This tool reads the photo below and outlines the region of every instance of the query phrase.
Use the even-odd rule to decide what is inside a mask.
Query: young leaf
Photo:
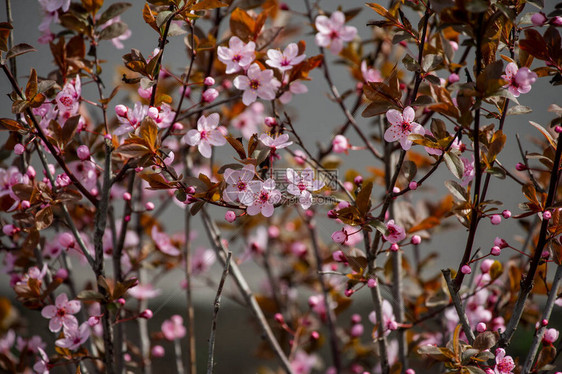
[[[12,47],[8,52],[5,59],[9,59],[29,52],[33,52],[37,50],[32,46],[23,42]]]
[[[127,31],[128,27],[125,23],[121,22],[116,22],[103,29],[99,34],[99,39],[102,40],[109,40],[120,36]]]
[[[116,3],[109,6],[101,15],[99,19],[96,23],[98,25],[102,25],[106,23],[108,21],[120,15],[126,11],[131,5],[130,3],[126,3],[122,2],[120,3]]]
[[[208,10],[228,6],[228,4],[218,0],[202,0],[196,4],[191,7],[191,11]]]
[[[463,163],[457,155],[453,152],[448,152],[443,155],[443,157],[445,162],[450,171],[459,179],[462,179],[464,172],[464,165]]]

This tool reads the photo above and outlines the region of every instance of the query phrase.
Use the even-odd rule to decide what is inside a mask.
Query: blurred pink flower
[[[386,336],[390,334],[390,332],[396,330],[398,327],[393,311],[392,306],[389,301],[385,299],[382,304],[382,315],[383,313],[382,319],[384,335]],[[374,326],[378,324],[377,316],[375,310],[369,314],[369,319]]]
[[[386,224],[387,232],[388,230],[388,235],[383,235],[384,239],[391,243],[397,243],[404,239],[405,239],[406,235],[404,228],[396,224],[395,224],[394,220],[389,220]]]
[[[176,339],[182,339],[186,334],[186,329],[183,324],[183,318],[179,315],[173,315],[170,319],[163,322],[161,328],[164,335],[166,339],[172,341]]]
[[[152,238],[155,244],[160,251],[168,255],[173,256],[178,256],[180,253],[179,249],[173,245],[170,238],[168,234],[159,231],[155,224],[152,228],[151,233]]]
[[[505,86],[516,98],[522,93],[528,93],[531,89],[531,85],[535,82],[537,78],[537,74],[533,72],[527,67],[520,68],[519,69],[515,63],[511,62],[506,66],[505,75],[501,75],[509,83]]]
[[[84,321],[79,327],[77,326],[70,328],[64,327],[64,338],[56,340],[55,344],[59,347],[66,348],[72,350],[76,350],[88,339],[90,335],[90,331],[88,323]]]
[[[149,284],[138,284],[128,290],[129,295],[137,299],[141,300],[145,300],[154,298],[161,294],[161,289],[155,289],[153,285]]]

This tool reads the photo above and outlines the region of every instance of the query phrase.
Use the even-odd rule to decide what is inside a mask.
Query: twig
[[[157,88],[159,80],[159,74],[161,66],[161,62],[163,57],[163,53],[165,46],[167,42],[167,38],[171,23],[176,15],[175,11],[174,13],[170,14],[169,19],[167,20],[163,35],[162,36],[159,41],[159,48],[160,52],[155,68],[155,82],[152,88],[151,96],[150,101],[150,106],[154,106],[155,102]]]
[[[191,217],[189,205],[186,205],[184,214],[185,218],[185,236],[186,236],[184,253],[185,259],[185,268],[186,290],[187,311],[186,312],[186,323],[189,333],[187,346],[188,352],[188,374],[196,374],[196,349],[194,323],[194,308],[192,300],[192,284],[191,270],[192,264],[191,257],[191,242],[190,238],[191,230]]]
[[[558,265],[556,272],[549,295],[545,306],[543,310],[543,314],[541,320],[549,320],[553,309],[555,300],[557,299],[557,295],[559,286],[562,279],[562,265]],[[541,327],[535,331],[533,341],[529,349],[529,352],[525,360],[521,373],[526,373],[530,372],[532,366],[540,344],[547,326],[541,326]]]
[[[261,327],[268,341],[282,364],[284,369],[291,374],[294,374],[289,361],[272,331],[263,312],[244,277],[241,272],[236,263],[231,263],[231,273],[236,283],[246,302],[251,309],[254,315]],[[202,208],[201,213],[203,217],[203,223],[206,231],[211,241],[219,259],[224,265],[226,261],[227,251],[222,244],[219,231],[215,224],[210,218],[205,208]]]
[[[526,301],[533,287],[533,283],[534,277],[541,259],[543,250],[547,242],[548,228],[549,221],[543,218],[540,230],[538,242],[526,276],[522,280],[519,295],[513,310],[513,314],[506,327],[506,331],[501,336],[499,347],[504,347],[508,345],[517,327],[523,313]],[[547,198],[545,204],[545,208],[551,207],[554,203],[557,192],[557,187],[559,176],[559,171],[562,153],[562,145],[560,144],[562,137],[559,133],[557,140],[557,145],[554,158]]]
[[[175,340],[174,338],[174,351],[176,362],[176,372],[179,374],[184,374],[185,372],[182,357],[182,351],[181,346],[180,339],[176,338]]]
[[[442,272],[447,284],[448,288],[450,294],[455,308],[459,317],[460,322],[462,326],[464,332],[470,344],[474,342],[475,337],[473,332],[470,326],[468,319],[466,315],[460,298],[458,292],[454,289],[454,285],[451,277],[451,273],[450,269],[443,269]]]
[[[232,253],[228,250],[223,272],[220,280],[215,299],[214,303],[213,318],[212,316],[211,331],[209,341],[209,348],[207,370],[207,374],[212,374],[214,367],[214,352],[216,336],[217,319],[220,306],[220,302],[221,296],[226,278],[229,272],[230,264]]]

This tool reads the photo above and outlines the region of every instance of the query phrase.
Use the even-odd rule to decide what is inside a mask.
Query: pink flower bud
[[[459,75],[454,73],[451,73],[448,79],[449,83],[453,84],[454,83],[458,82],[460,79]]]
[[[19,143],[17,143],[14,147],[14,152],[16,155],[20,155],[24,153],[25,151],[25,146]]]
[[[208,88],[210,89],[205,90],[202,95],[203,99],[206,103],[210,103],[214,101],[219,95],[219,93],[216,89],[212,88]]]
[[[362,319],[361,315],[360,315],[356,313],[354,314],[353,314],[351,318],[351,322],[354,324],[360,323]]]
[[[550,253],[549,250],[543,250],[541,254],[541,257],[544,259],[548,259],[550,257]]]
[[[405,374],[416,374],[414,369],[409,368],[409,370],[408,368],[405,372]]]
[[[126,117],[127,116],[128,108],[124,105],[120,104],[115,106],[115,111],[118,116],[122,117]]]
[[[560,16],[556,16],[551,20],[551,24],[555,26],[562,26],[562,17]]]
[[[332,254],[332,258],[337,262],[345,262],[348,260],[343,252],[344,251],[339,250],[337,251],[336,251]]]
[[[313,331],[312,333],[311,331],[311,338],[315,340],[318,340],[320,336],[318,332],[317,331]]]
[[[279,9],[283,11],[287,11],[291,9],[289,8],[288,4],[283,2],[279,4]]]
[[[357,185],[361,185],[363,182],[363,177],[361,176],[356,176],[354,179],[354,183]]]
[[[273,117],[267,116],[269,117],[265,117],[264,121],[265,125],[269,127],[273,127],[277,125],[277,120]]]
[[[30,202],[26,200],[23,200],[21,203],[21,208],[24,209],[28,209],[30,206]]]
[[[508,244],[504,239],[497,237],[494,240],[494,245],[499,247],[503,249],[504,248],[508,247]]]
[[[153,317],[153,313],[150,309],[146,309],[140,313],[139,317],[142,318],[147,319],[151,319]]]
[[[495,261],[490,259],[486,259],[481,263],[480,268],[483,273],[487,273],[490,269],[492,266],[494,262]]]
[[[225,220],[230,223],[234,222],[236,220],[236,216],[235,212],[231,211],[227,211],[225,214]]]
[[[90,317],[89,317],[87,322],[90,327],[92,327],[98,324],[99,324],[100,320],[99,316],[92,316]]]
[[[393,243],[390,248],[391,251],[396,252],[400,249],[399,248],[398,244],[394,243]]]
[[[559,331],[554,328],[551,328],[546,330],[543,337],[543,341],[547,344],[552,344],[558,339],[559,335]]]
[[[2,227],[2,229],[3,233],[8,236],[10,236],[14,235],[17,231],[15,226],[11,224],[7,224]]]
[[[352,289],[346,289],[344,293],[346,297],[351,297],[354,293],[355,291]]]
[[[58,237],[58,241],[61,246],[65,248],[71,248],[75,246],[75,239],[72,234],[68,233],[69,232],[64,232]]]
[[[335,231],[331,236],[332,240],[337,243],[339,244],[343,244],[346,242],[347,238],[347,234],[346,232],[342,230],[337,230],[339,231]]]
[[[503,218],[507,219],[511,217],[512,213],[508,210],[503,210],[502,213]]]
[[[332,209],[327,212],[327,214],[328,218],[332,219],[336,219],[338,216],[336,212]]]
[[[150,107],[147,114],[150,118],[155,119],[157,119],[159,114],[159,112],[157,108],[155,107]]]
[[[173,131],[180,131],[184,129],[182,128],[184,128],[182,124],[178,122],[174,123],[172,127]]]
[[[135,172],[139,173],[143,171],[145,169],[141,166],[135,168]]]
[[[160,345],[155,345],[151,350],[152,357],[161,358],[159,357],[164,357],[165,353],[165,349]]]
[[[215,79],[213,77],[209,76],[204,79],[204,85],[209,86],[213,86],[215,83]]]
[[[418,187],[418,183],[415,181],[411,181],[409,184],[410,191],[411,190],[416,190]]]
[[[493,370],[489,368],[488,367],[485,371],[486,374],[494,374],[494,370]]]
[[[155,206],[154,203],[150,202],[147,202],[145,205],[146,210],[150,211],[154,210]]]
[[[393,193],[396,194],[400,192],[400,188],[396,186],[394,187],[393,188]]]
[[[351,329],[350,334],[353,337],[359,337],[363,334],[364,330],[364,326],[362,324],[358,323],[354,325],[353,325]]]
[[[336,209],[337,210],[348,208],[350,205],[350,203],[349,202],[344,200],[344,201],[339,202]]]
[[[548,321],[547,319],[542,319],[541,322],[542,326],[547,326],[549,322]]]
[[[411,240],[411,244],[416,245],[420,244],[422,240],[420,236],[419,235],[415,235],[413,236],[412,236]]]
[[[516,170],[521,171],[527,170],[527,168],[524,164],[519,162],[519,163],[516,164]]]
[[[117,303],[121,305],[121,306],[125,305],[126,301],[124,298],[119,298],[118,300],[117,298]]]
[[[477,324],[476,328],[477,332],[481,333],[485,331],[486,331],[487,328],[485,323],[481,322]]]
[[[55,278],[61,279],[62,280],[66,280],[68,277],[68,271],[64,268],[59,268],[55,274]]]
[[[373,288],[377,286],[377,280],[374,278],[369,278],[368,282],[367,280],[367,285],[369,288]]]
[[[105,134],[104,137],[104,139],[111,141],[112,139],[112,135],[110,134]]]
[[[388,329],[388,330],[393,331],[398,329],[398,325],[396,321],[392,320],[390,321],[389,321],[387,325]]]
[[[346,152],[349,148],[349,143],[346,137],[342,135],[336,135],[333,140],[332,143],[333,148],[334,152],[339,153],[341,153]]]
[[[550,220],[551,216],[551,212],[549,211],[544,211],[543,214],[543,219],[548,220]]]
[[[539,12],[532,15],[531,20],[532,24],[539,27],[544,25],[546,23],[547,19],[547,17],[541,12]]]
[[[30,177],[31,178],[35,178],[36,174],[36,170],[30,165],[27,170],[26,175]]]
[[[463,265],[461,269],[461,272],[466,275],[471,273],[471,269],[469,265]]]
[[[272,238],[278,238],[280,234],[280,231],[278,227],[274,225],[272,225],[268,227],[268,235]]]
[[[131,361],[131,357],[130,354],[126,353],[123,356],[125,362],[129,362]]]
[[[126,201],[130,201],[132,198],[131,194],[129,192],[125,192],[124,194],[123,192],[123,199]]]
[[[558,125],[557,124],[554,128],[554,131],[557,133],[562,133],[562,126]]]
[[[490,217],[490,222],[491,220],[492,225],[498,225],[500,224],[502,219],[500,215],[496,214],[495,214]]]
[[[153,89],[153,87],[147,88],[149,89],[144,89],[141,87],[140,86],[137,90],[137,92],[141,98],[148,99],[151,97]]]
[[[130,222],[131,218],[131,216],[130,215],[126,215],[124,218],[124,219],[126,222]]]
[[[279,323],[279,324],[283,324],[285,323],[283,315],[280,313],[276,313],[274,316],[275,321]]]
[[[80,145],[77,149],[76,151],[77,155],[80,160],[84,161],[89,159],[91,154],[89,148],[85,145]]]

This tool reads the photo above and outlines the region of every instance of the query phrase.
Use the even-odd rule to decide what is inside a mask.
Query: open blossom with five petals
[[[255,44],[252,40],[246,44],[236,36],[232,36],[229,41],[229,47],[218,46],[217,51],[217,56],[220,61],[227,65],[226,72],[228,74],[234,73],[246,68],[255,60]]]
[[[363,60],[361,64],[361,71],[363,78],[365,82],[382,82],[383,80],[381,73],[376,69],[368,67],[367,62],[366,60]]]
[[[207,116],[201,116],[197,123],[197,129],[189,130],[183,139],[189,145],[194,146],[198,146],[198,149],[203,157],[210,158],[212,154],[212,150],[211,146],[221,146],[226,144],[226,139],[222,133],[218,128],[220,118],[218,113],[213,113]]]
[[[516,98],[522,93],[528,93],[531,89],[531,85],[535,82],[537,78],[537,74],[526,67],[518,68],[516,64],[512,62],[507,65],[505,71],[505,75],[501,76],[509,83],[503,88],[508,88],[509,92],[513,94]]]
[[[167,340],[172,341],[183,338],[186,334],[186,329],[183,323],[183,318],[179,315],[173,315],[170,319],[163,322],[161,329],[164,336]]]
[[[123,107],[119,105],[116,106],[117,118],[121,124],[118,128],[113,131],[113,134],[118,136],[127,133],[132,132],[139,127],[142,121],[148,114],[149,107],[139,102],[136,102],[133,109],[125,108],[125,113],[119,111],[117,110]]]
[[[90,335],[90,329],[88,323],[84,322],[78,327],[69,328],[65,327],[64,332],[64,338],[56,340],[55,345],[62,348],[66,348],[72,350],[77,350],[80,346],[86,342]]]
[[[389,301],[385,299],[382,303],[382,308],[383,322],[382,320],[383,325],[384,335],[386,336],[390,334],[390,332],[396,330],[398,327],[393,311],[392,306]],[[375,326],[378,322],[376,313],[374,311],[369,314],[369,319]]]
[[[233,83],[236,88],[244,91],[242,99],[243,103],[247,106],[256,101],[258,97],[265,100],[271,100],[275,99],[277,89],[280,85],[280,83],[274,76],[273,70],[269,69],[261,70],[258,64],[254,62],[248,69],[246,73],[248,75],[240,75],[235,78]]]
[[[388,142],[392,142],[399,140],[401,147],[405,150],[409,150],[413,142],[407,138],[411,134],[418,134],[423,135],[425,132],[423,127],[414,121],[415,117],[415,111],[409,106],[404,109],[402,115],[398,110],[392,109],[386,112],[386,116],[391,125],[385,132],[384,136],[384,140]]]
[[[340,11],[335,11],[330,18],[323,15],[321,15],[316,18],[315,25],[318,32],[315,37],[315,40],[318,46],[323,47],[329,47],[331,52],[337,55],[343,48],[343,42],[348,42],[353,40],[357,33],[357,29],[352,26],[345,26],[345,15]]]
[[[259,186],[259,189],[254,192],[252,205],[248,206],[247,213],[252,216],[260,213],[266,217],[270,217],[273,213],[274,209],[274,205],[280,201],[281,195],[280,191],[275,188],[276,185],[274,180],[270,178],[263,182],[257,182],[260,183],[256,186],[253,186],[252,189]]]
[[[512,374],[512,370],[515,368],[514,359],[510,356],[506,356],[506,351],[502,348],[497,348],[496,351],[496,359],[495,374]]]
[[[67,295],[63,293],[58,296],[55,300],[55,304],[46,306],[42,309],[41,314],[44,318],[50,319],[49,326],[50,331],[55,332],[60,331],[63,326],[70,329],[78,329],[78,321],[74,315],[80,311],[81,305],[79,301],[75,300],[68,301]]]
[[[272,151],[273,151],[287,147],[293,143],[292,141],[288,141],[290,135],[286,134],[281,134],[274,138],[271,136],[267,134],[261,134],[259,138],[260,141],[266,146],[272,149]]]
[[[388,234],[383,236],[384,239],[391,243],[397,243],[404,239],[405,239],[406,235],[404,228],[396,224],[395,224],[394,220],[389,220],[386,224],[386,228],[388,232]]]
[[[276,68],[282,72],[292,69],[293,66],[298,64],[306,58],[306,54],[299,55],[299,49],[296,43],[291,43],[284,49],[283,53],[275,49],[269,49],[267,52],[268,60],[266,60],[267,65]]]
[[[242,204],[248,206],[252,204],[254,200],[254,193],[260,190],[259,181],[252,180],[255,174],[254,167],[253,165],[245,165],[241,170],[235,170],[228,168],[224,173],[225,180],[229,186],[224,191],[223,197],[226,202],[234,202],[238,201]]]
[[[291,168],[287,168],[287,178],[290,183],[287,188],[287,192],[298,197],[302,208],[307,210],[312,204],[312,196],[311,192],[318,191],[324,187],[324,182],[314,179],[314,171],[310,168],[304,169],[300,174]]]
[[[59,112],[63,117],[68,118],[77,114],[78,113],[80,97],[81,97],[81,81],[79,75],[75,79],[71,80],[66,83],[61,91],[56,95],[56,99],[57,105]]]

